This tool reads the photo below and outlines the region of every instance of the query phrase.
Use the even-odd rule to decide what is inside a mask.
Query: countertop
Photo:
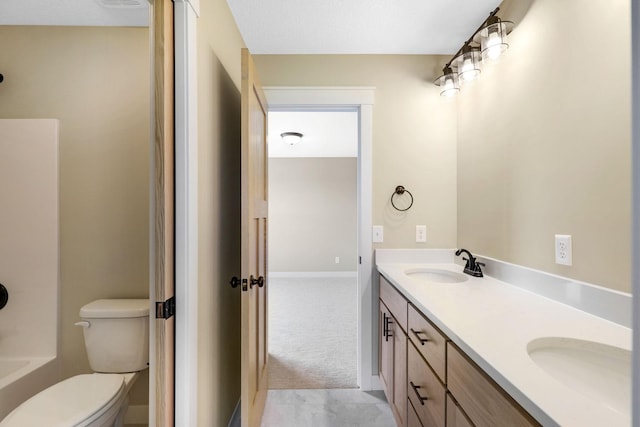
[[[481,278],[469,276],[467,281],[453,284],[439,283],[425,283],[411,278],[403,273],[410,268],[430,267],[462,273],[462,266],[452,263],[413,263],[384,262],[376,264],[378,271],[437,326],[476,363],[544,426],[630,426],[632,414],[620,412],[562,383],[539,367],[528,355],[527,344],[534,339],[546,337],[565,337],[596,342],[630,350],[632,345],[631,329],[488,276]]]

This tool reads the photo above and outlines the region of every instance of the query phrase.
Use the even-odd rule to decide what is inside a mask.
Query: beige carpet
[[[357,387],[357,284],[355,278],[269,278],[269,389],[351,388]]]

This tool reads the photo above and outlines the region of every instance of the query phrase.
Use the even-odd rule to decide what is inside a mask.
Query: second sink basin
[[[424,267],[420,268],[416,268],[405,270],[404,274],[413,279],[429,282],[442,283],[460,283],[468,280],[467,276],[461,273],[440,269]]]
[[[631,351],[595,342],[563,337],[544,337],[532,341],[528,344],[527,349],[530,358],[543,370],[562,383],[580,393],[623,414],[631,414]]]

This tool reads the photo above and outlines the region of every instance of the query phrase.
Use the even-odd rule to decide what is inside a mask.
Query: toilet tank
[[[149,299],[102,299],[91,302],[80,309],[85,345],[91,368],[94,372],[111,373],[121,373],[139,371],[148,368],[149,352]]]

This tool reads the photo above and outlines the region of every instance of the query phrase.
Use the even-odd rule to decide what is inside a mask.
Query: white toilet
[[[138,372],[148,368],[149,316],[149,299],[104,299],[92,302],[82,307],[80,313],[82,321],[75,324],[83,327],[85,344],[91,368],[96,373],[79,375],[64,380],[44,390],[21,404],[0,422],[0,427],[119,427],[123,425],[124,417],[128,404],[128,392],[138,376]]]

